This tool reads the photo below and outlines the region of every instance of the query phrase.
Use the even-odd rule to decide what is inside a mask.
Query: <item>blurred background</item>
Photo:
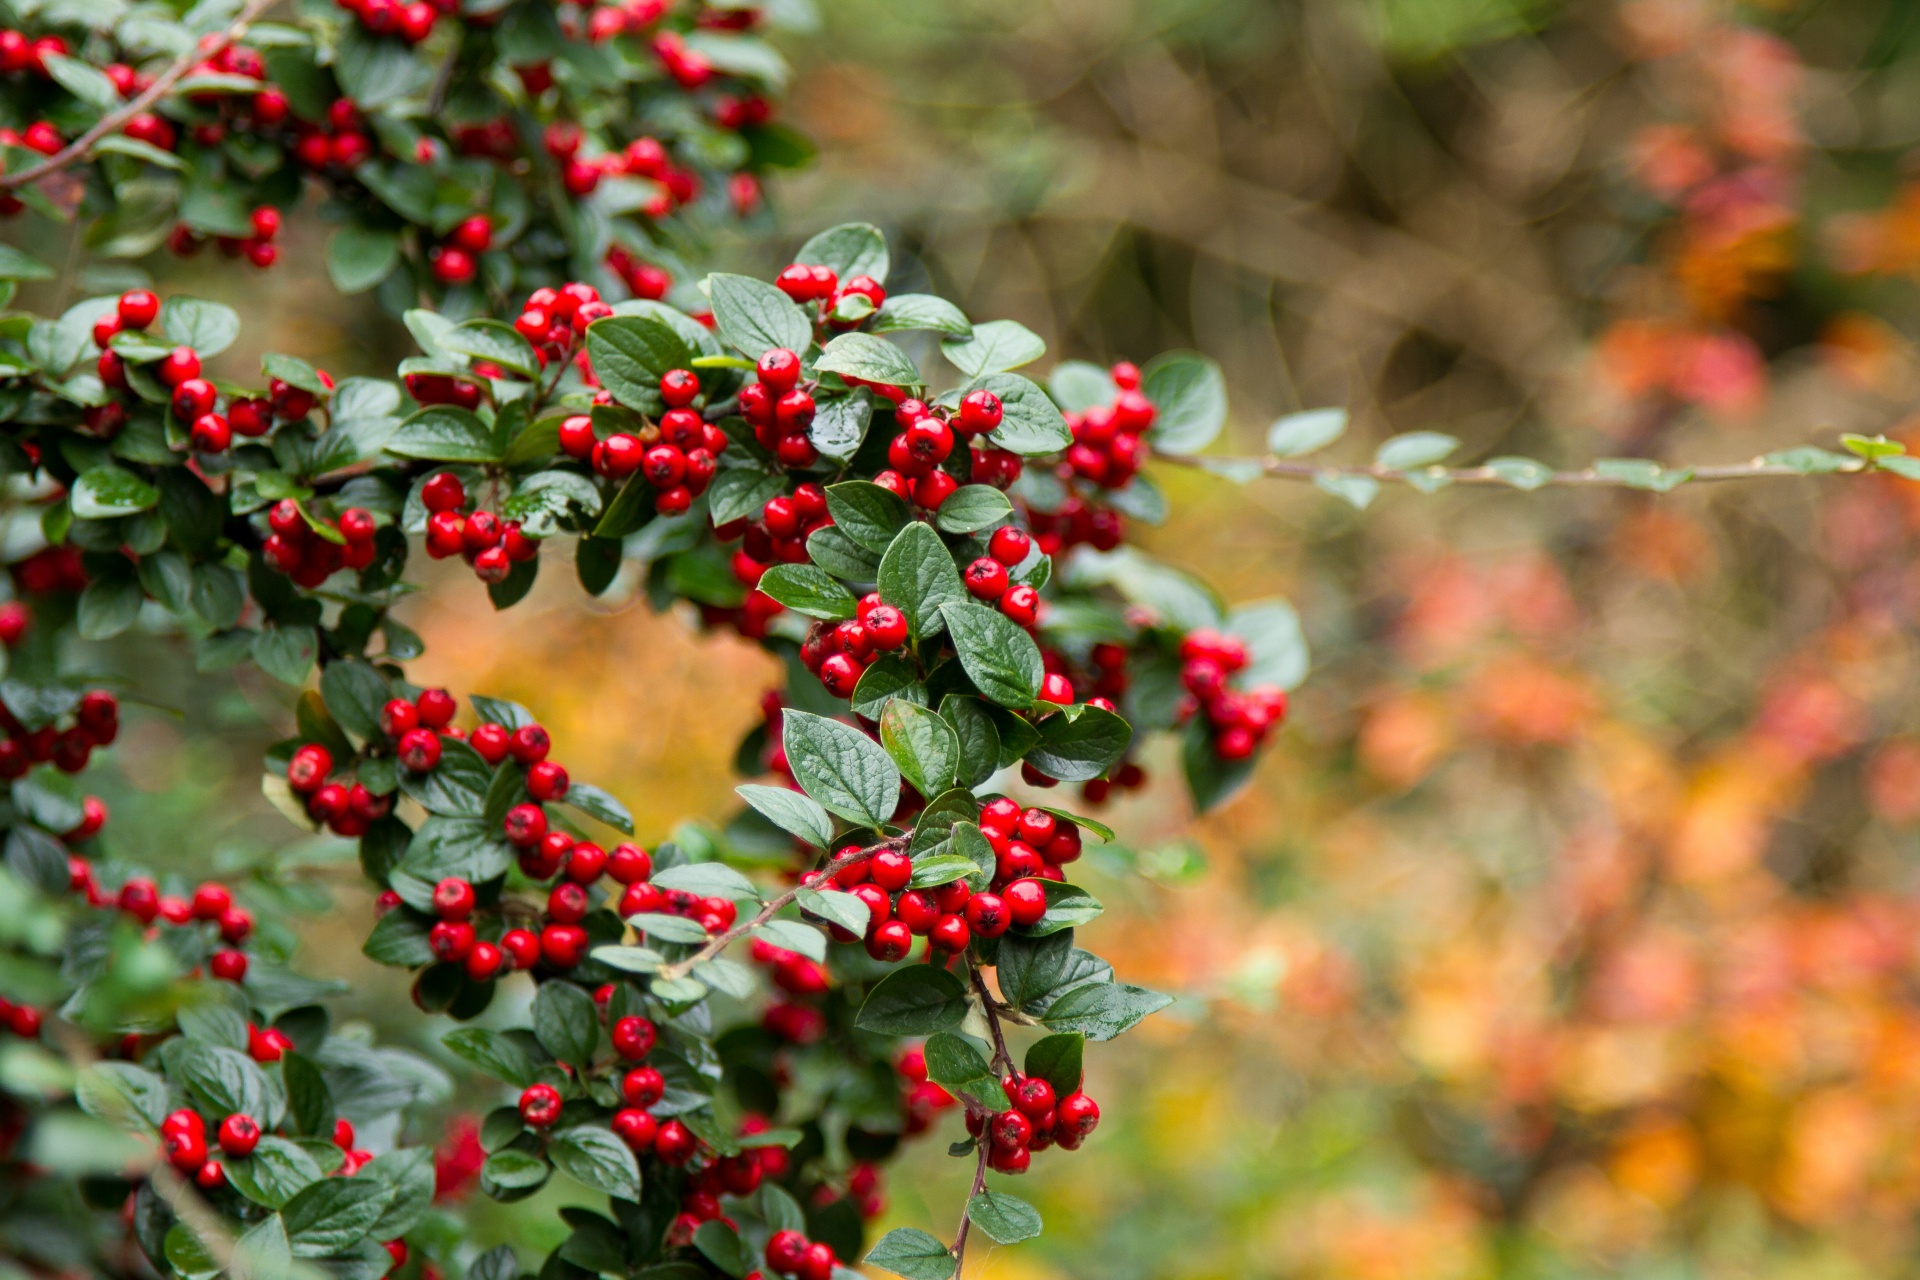
[[[1121,833],[1086,878],[1111,909],[1088,933],[1124,979],[1179,993],[1178,1005],[1088,1059],[1103,1128],[1080,1154],[1047,1153],[1020,1189],[1047,1217],[1041,1241],[969,1253],[969,1274],[1002,1278],[1636,1276],[1903,1276],[1920,1271],[1920,972],[1914,946],[1920,740],[1915,697],[1920,489],[1894,478],[1787,478],[1650,493],[1388,490],[1364,513],[1304,485],[1155,467],[1174,516],[1142,540],[1239,601],[1284,595],[1303,613],[1316,658],[1287,730],[1238,800],[1195,822],[1166,743],[1145,754],[1151,784],[1102,813]],[[1256,453],[1273,418],[1308,406],[1347,405],[1356,424],[1332,456],[1360,461],[1391,433],[1431,427],[1462,439],[1461,461],[1514,453],[1571,466],[1614,454],[1708,463],[1908,426],[1920,322],[1920,6],[1901,0],[1729,4],[1701,0],[829,0],[812,35],[780,38],[795,67],[794,122],[821,144],[816,164],[774,192],[772,223],[720,251],[730,268],[777,266],[805,234],[851,217],[880,223],[895,242],[895,291],[923,285],[1048,336],[1052,358],[1135,359],[1187,345],[1223,362],[1234,399],[1225,452]],[[586,603],[563,570],[498,619],[470,574],[452,573],[410,615],[429,645],[414,678],[525,701],[553,728],[568,768],[625,799],[647,839],[731,813],[731,755],[779,671],[744,643],[696,634],[690,619]],[[314,908],[301,962],[348,980],[366,1017],[405,1001],[392,976],[357,957],[366,907],[336,849],[283,850],[285,826],[253,792],[218,792],[289,719],[277,693],[244,677],[184,718],[130,716],[114,801],[127,856],[253,863]],[[296,228],[254,347],[334,352],[338,371],[389,369],[405,338],[323,283],[319,226]],[[967,1173],[928,1142],[889,1177],[887,1221],[950,1233]],[[542,1229],[528,1213],[489,1215],[484,1232]],[[384,1033],[431,1045],[417,1018],[393,1016]]]

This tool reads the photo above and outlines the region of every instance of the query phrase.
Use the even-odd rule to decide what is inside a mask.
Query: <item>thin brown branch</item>
[[[955,1241],[951,1250],[955,1265],[954,1273],[957,1280],[962,1276],[965,1250],[971,1227],[970,1213],[971,1201],[983,1191],[990,1144],[990,1139],[985,1130],[977,1141],[977,1159],[971,1187],[955,1235]]]
[[[1219,457],[1157,453],[1157,460],[1215,471],[1257,467],[1262,474],[1277,478],[1311,482],[1359,478],[1431,488],[1453,485],[1494,486],[1517,489],[1549,487],[1650,488],[1643,480],[1633,476],[1604,472],[1595,467],[1537,473],[1521,482],[1489,466],[1462,468],[1429,467],[1397,469],[1375,464],[1323,464],[1273,457]],[[1858,474],[1872,470],[1864,460],[1852,459],[1829,473],[1807,472],[1757,458],[1747,463],[1661,468],[1661,474],[1680,483],[1719,482],[1751,479],[1805,477],[1823,474]]]
[[[989,1026],[995,1052],[994,1065],[1002,1067],[1008,1075],[1015,1074],[1015,1068],[1006,1044],[998,1014],[998,1007],[987,990],[980,970],[969,955],[967,961],[970,981],[981,1002],[985,1018]]]
[[[214,56],[245,35],[252,23],[273,4],[275,0],[247,0],[246,4],[226,28],[209,39],[198,40],[162,72],[147,89],[106,115],[57,153],[16,173],[0,174],[0,190],[18,188],[81,161],[99,140],[123,127],[132,117],[152,107],[195,67]]]
[[[767,902],[755,916],[713,938],[692,956],[661,968],[658,972],[660,978],[673,979],[685,976],[691,969],[723,952],[728,945],[771,921],[778,912],[793,902],[801,891],[808,888],[831,888],[830,879],[835,872],[885,849],[905,847],[909,837],[902,835],[882,841],[872,846],[848,851],[828,864],[823,870],[821,880],[811,884],[803,882]]]

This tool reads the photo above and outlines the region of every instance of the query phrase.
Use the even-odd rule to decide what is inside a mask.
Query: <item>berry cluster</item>
[[[883,603],[877,593],[871,593],[860,600],[856,618],[835,624],[814,623],[800,651],[801,662],[835,698],[851,698],[865,669],[882,655],[900,650],[909,637],[909,624],[899,609]]]
[[[29,729],[7,708],[0,704],[0,729],[6,736],[0,740],[0,780],[23,777],[34,764],[51,763],[63,773],[74,774],[84,770],[94,749],[109,745],[118,734],[118,699],[109,691],[96,689],[85,692],[72,707],[72,723],[63,729],[57,720]],[[97,831],[97,823],[90,830],[85,822],[70,835],[79,840]]]
[[[888,444],[888,468],[877,473],[873,482],[928,512],[937,511],[961,484],[945,467],[958,439],[983,437],[999,427],[1005,410],[997,396],[987,390],[969,392],[955,414],[910,398],[899,401],[893,410],[898,431]],[[968,473],[975,482],[982,482],[983,467],[997,479],[1007,472],[1007,464],[999,460],[1001,451],[985,449],[970,451]],[[1016,458],[1005,481],[1010,484],[1020,471]]]
[[[1001,1083],[1009,1106],[995,1113],[968,1103],[966,1127],[974,1139],[988,1142],[988,1167],[1005,1174],[1023,1174],[1030,1166],[1032,1152],[1054,1146],[1075,1151],[1099,1124],[1099,1109],[1094,1100],[1078,1089],[1062,1098],[1048,1081],[1034,1076],[1009,1075]]]
[[[198,453],[215,455],[227,452],[236,434],[253,440],[268,435],[277,423],[303,419],[314,409],[316,394],[273,378],[267,397],[228,394],[226,413],[217,412],[222,392],[202,374],[202,356],[190,345],[177,345],[156,360],[138,349],[121,346],[115,339],[122,333],[142,334],[162,313],[158,298],[148,290],[136,289],[121,295],[114,309],[96,322],[92,338],[101,351],[96,364],[98,376],[108,390],[122,394],[84,410],[81,423],[86,433],[105,440],[117,436],[142,403],[130,379],[130,362],[150,362],[149,371],[168,392],[167,403],[174,419],[188,428],[189,444]],[[326,389],[334,386],[330,377],[321,371],[317,376]]]
[[[270,532],[262,547],[268,563],[302,587],[315,588],[341,568],[360,570],[371,564],[375,554],[376,518],[364,508],[347,508],[332,522],[310,514],[300,502],[290,498],[275,503],[266,516]]]
[[[1191,698],[1182,715],[1203,711],[1216,755],[1231,762],[1251,758],[1272,730],[1283,723],[1289,702],[1284,691],[1274,686],[1260,686],[1243,692],[1229,686],[1230,677],[1247,667],[1248,655],[1244,642],[1211,630],[1197,630],[1184,637],[1179,652],[1182,660],[1181,679]]]
[[[451,14],[458,12],[457,0],[439,0],[435,3],[424,0],[335,0],[339,7],[357,18],[364,29],[375,35],[394,35],[413,45],[421,44],[431,35],[434,25],[442,13]]]
[[[602,301],[596,287],[580,282],[570,282],[557,289],[543,288],[532,291],[512,326],[532,344],[541,367],[575,357],[585,367],[584,341],[586,328],[596,320],[612,315],[612,308]]]
[[[1009,525],[994,531],[989,540],[989,554],[973,561],[963,573],[963,583],[970,595],[984,603],[995,605],[1001,613],[1029,631],[1036,629],[1041,614],[1039,593],[1031,586],[1013,583],[1011,573],[1026,564],[1032,554],[1033,540],[1023,529]]]
[[[376,795],[358,780],[334,780],[335,762],[329,748],[317,743],[308,743],[295,750],[287,765],[286,776],[289,788],[304,801],[306,811],[313,820],[339,835],[349,837],[364,835],[370,825],[391,812],[393,801],[392,795]]]
[[[252,1157],[265,1131],[255,1117],[236,1110],[222,1117],[210,1135],[207,1118],[191,1107],[175,1109],[160,1124],[161,1151],[167,1163],[182,1174],[192,1178],[201,1191],[213,1192],[227,1184],[229,1176],[220,1156],[235,1161]],[[344,1178],[352,1177],[375,1158],[373,1152],[355,1147],[356,1130],[350,1121],[342,1117],[334,1122],[331,1144],[341,1152],[333,1175]]]
[[[776,347],[763,353],[755,365],[756,380],[741,388],[738,399],[739,410],[754,430],[756,440],[786,469],[806,469],[818,461],[819,455],[808,434],[816,413],[812,382],[803,385],[801,358],[792,350]]]
[[[690,369],[668,370],[661,378],[661,395],[668,407],[657,423],[645,422],[635,431],[612,431],[602,440],[591,415],[577,414],[564,418],[559,427],[559,446],[567,456],[589,462],[597,474],[621,482],[637,472],[655,492],[655,509],[668,517],[685,513],[710,484],[716,469],[716,457],[727,449],[729,440],[722,428],[707,422],[693,405],[702,392],[698,378]],[[603,392],[596,395],[596,402],[611,404],[613,399]]]
[[[502,521],[495,513],[479,508],[468,510],[469,498],[462,480],[452,472],[442,471],[425,478],[418,495],[427,512],[425,548],[430,558],[443,559],[458,556],[465,558],[481,581],[491,584],[505,581],[515,563],[533,560],[539,554],[539,542],[526,536],[518,521]]]
[[[494,231],[492,220],[485,214],[476,214],[457,224],[442,243],[429,250],[428,261],[433,274],[442,284],[458,286],[470,283],[478,273],[478,258],[493,247]],[[423,399],[416,392],[414,397],[424,404],[436,402]],[[412,381],[410,377],[408,389],[412,390]]]

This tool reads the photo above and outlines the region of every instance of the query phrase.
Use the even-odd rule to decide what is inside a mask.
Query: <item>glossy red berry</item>
[[[500,939],[500,947],[515,968],[523,970],[532,968],[541,958],[540,938],[532,931],[525,929],[513,929],[505,932]]]
[[[528,724],[515,729],[509,742],[509,751],[515,760],[524,765],[531,765],[545,760],[551,748],[551,738],[545,728],[537,724]]]
[[[937,949],[951,953],[956,953],[965,949],[971,941],[971,930],[965,918],[958,914],[943,914],[928,933],[929,943]]]
[[[627,1071],[621,1080],[621,1096],[631,1106],[638,1108],[652,1107],[664,1097],[664,1077],[656,1068],[644,1066]]]
[[[1010,569],[1017,567],[1025,561],[1031,551],[1032,539],[1025,531],[1014,526],[1006,526],[994,531],[989,540],[989,553],[991,557]]]
[[[156,376],[165,386],[177,388],[182,384],[200,378],[201,362],[193,348],[186,346],[176,346],[155,367]]]
[[[801,370],[800,358],[792,351],[784,348],[771,348],[760,357],[757,366],[759,381],[778,397],[794,389],[798,382]]]
[[[988,892],[982,892],[971,895],[965,905],[965,918],[973,932],[982,937],[993,938],[1005,933],[1012,923],[1010,908],[1001,896]]]
[[[400,762],[410,773],[429,773],[438,765],[442,752],[439,735],[431,729],[422,727],[411,730],[402,735],[397,746],[396,755]]]
[[[420,496],[423,505],[430,512],[453,511],[465,505],[466,499],[465,487],[458,477],[450,472],[440,472],[428,478],[422,487]]]
[[[866,950],[873,959],[886,963],[898,962],[911,952],[913,935],[907,924],[900,920],[888,920],[875,927],[866,941]]]
[[[647,851],[631,844],[623,843],[614,848],[608,856],[605,871],[612,879],[624,885],[631,885],[649,878],[652,873],[652,859]]]
[[[625,1108],[616,1112],[611,1121],[611,1129],[637,1154],[644,1154],[652,1150],[659,1128],[659,1122],[649,1113],[639,1108]]]
[[[988,557],[982,557],[972,562],[963,574],[963,582],[968,592],[977,599],[985,601],[997,601],[1008,589],[1009,579],[1007,566],[998,560]]]
[[[995,394],[984,389],[977,389],[962,398],[956,424],[961,431],[969,435],[985,434],[997,429],[1003,420],[1004,411],[1002,403]]]
[[[324,785],[333,768],[332,754],[327,748],[318,744],[306,744],[297,749],[290,760],[287,773],[289,787],[298,794],[311,794]]]
[[[562,1107],[562,1100],[557,1090],[545,1083],[537,1083],[527,1087],[520,1096],[518,1108],[523,1119],[528,1125],[538,1128],[549,1127],[559,1119]]]
[[[896,849],[883,849],[873,855],[868,864],[870,877],[874,883],[884,890],[894,892],[905,888],[912,874],[911,863],[906,853]]]
[[[218,1142],[222,1151],[230,1157],[243,1158],[252,1154],[261,1135],[260,1126],[250,1117],[241,1113],[234,1113],[222,1120],[218,1132]]]
[[[1024,926],[1031,925],[1039,921],[1046,911],[1046,898],[1043,885],[1039,880],[1025,876],[1007,885],[1002,895],[1005,899],[1014,924]]]
[[[609,1033],[610,1042],[615,1052],[624,1059],[636,1060],[646,1057],[656,1043],[657,1032],[653,1023],[644,1017],[628,1016],[617,1019]]]
[[[475,894],[472,884],[463,878],[449,877],[439,881],[433,891],[432,900],[434,912],[443,920],[460,921],[468,919],[475,907]]]
[[[672,1119],[662,1124],[655,1138],[655,1151],[662,1161],[673,1166],[685,1165],[692,1157],[698,1141],[691,1132],[679,1119]]]
[[[804,1260],[809,1241],[800,1232],[788,1229],[776,1231],[769,1237],[765,1252],[768,1267],[783,1275],[792,1275],[796,1273]]]

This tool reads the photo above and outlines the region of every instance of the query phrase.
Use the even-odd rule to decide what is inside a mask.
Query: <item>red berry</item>
[[[503,821],[503,828],[509,842],[520,848],[531,848],[539,843],[547,834],[548,826],[544,811],[536,804],[524,803],[510,808]]]
[[[654,1024],[645,1018],[634,1015],[617,1019],[610,1032],[610,1042],[615,1052],[624,1059],[635,1060],[646,1057],[656,1043],[657,1033]]]
[[[961,431],[969,435],[986,434],[998,428],[1003,418],[1003,404],[995,394],[983,388],[969,393],[962,399],[957,424]]]
[[[156,365],[156,376],[165,386],[177,388],[183,383],[200,378],[201,362],[193,348],[185,346],[176,346]]]
[[[548,964],[561,970],[576,967],[586,956],[589,938],[585,930],[574,924],[551,924],[542,929],[540,939],[542,956]]]
[[[1024,926],[1035,924],[1046,912],[1046,896],[1041,881],[1030,877],[1017,879],[1007,885],[1003,893],[1014,924]]]
[[[621,1081],[621,1093],[626,1102],[637,1108],[646,1108],[658,1103],[664,1095],[664,1078],[658,1070],[649,1066],[642,1066],[626,1072]]]
[[[792,351],[784,348],[771,348],[759,358],[757,369],[759,379],[776,397],[783,396],[797,385],[801,370],[800,358]]]
[[[439,735],[431,729],[422,727],[408,731],[400,738],[396,753],[401,764],[412,773],[429,773],[438,765],[442,751]]]
[[[938,919],[928,934],[930,944],[935,948],[952,953],[956,953],[965,949],[971,941],[971,931],[964,917],[957,914],[945,914]]]
[[[649,1112],[636,1108],[626,1108],[616,1112],[611,1121],[611,1129],[637,1154],[644,1154],[652,1149],[660,1124]]]
[[[298,794],[310,794],[318,790],[324,784],[333,767],[333,761],[330,751],[325,747],[318,744],[306,744],[295,751],[288,765],[287,777],[290,788]]]
[[[888,920],[876,927],[866,941],[866,950],[873,959],[886,963],[891,963],[903,959],[911,950],[913,934],[902,920]]]
[[[507,931],[500,940],[500,946],[516,969],[529,969],[541,959],[540,940],[536,934],[526,929],[513,929]]]
[[[697,1141],[691,1132],[679,1119],[673,1119],[662,1124],[655,1138],[655,1153],[666,1163],[673,1166],[684,1165],[693,1156]]]
[[[421,491],[421,500],[428,512],[452,511],[464,506],[466,499],[464,486],[458,477],[450,472],[440,472],[430,477],[423,485]]]
[[[1007,566],[998,560],[988,557],[982,557],[972,562],[963,575],[963,581],[969,593],[979,600],[988,601],[998,600],[1008,589],[1009,581]]]
[[[218,1132],[218,1142],[223,1152],[230,1157],[242,1158],[250,1155],[255,1148],[261,1135],[260,1126],[250,1117],[241,1113],[234,1113],[222,1120]]]
[[[1025,561],[1031,551],[1032,539],[1025,531],[1013,526],[1006,526],[994,531],[989,540],[989,552],[992,558],[1011,569],[1017,567]]]
[[[122,294],[117,303],[117,314],[122,323],[131,330],[144,330],[157,319],[160,308],[160,301],[154,293],[145,289],[133,289]],[[197,376],[197,370],[188,376]]]
[[[232,949],[223,949],[213,953],[208,962],[208,969],[214,978],[225,981],[238,982],[243,980],[248,968],[248,958],[243,952]]]
[[[448,877],[439,881],[433,892],[432,898],[434,913],[444,920],[461,921],[468,919],[475,907],[475,893],[473,887],[467,880],[456,877]]]
[[[911,863],[906,853],[893,849],[882,849],[869,860],[869,871],[872,881],[885,891],[894,892],[905,888],[912,874]]]
[[[965,917],[973,932],[985,938],[997,937],[1006,932],[1012,923],[1010,908],[1003,898],[993,893],[983,892],[971,895],[965,906]]]
[[[526,1124],[538,1128],[544,1128],[552,1125],[559,1118],[562,1107],[562,1100],[557,1090],[545,1083],[536,1083],[523,1090],[517,1106]]]

